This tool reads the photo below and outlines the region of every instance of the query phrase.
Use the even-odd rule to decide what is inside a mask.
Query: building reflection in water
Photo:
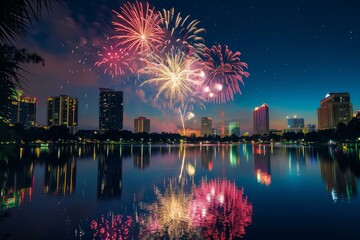
[[[98,155],[99,156],[98,161],[98,170],[97,191],[97,195],[98,199],[106,199],[117,198],[121,197],[122,183],[122,153],[119,152],[119,149],[114,149],[114,146],[110,145],[104,145],[100,151]]]
[[[254,167],[255,175],[257,179],[258,182],[267,186],[271,185],[271,169],[270,154],[271,153],[267,152],[267,149],[265,145],[257,145],[253,144],[252,146],[252,150],[254,158]]]
[[[212,171],[213,167],[213,158],[214,148],[209,146],[202,146],[201,149],[201,159],[202,169],[206,169],[207,170]]]
[[[150,166],[151,150],[151,146],[147,145],[146,146],[142,145],[141,146],[135,147],[135,149],[133,151],[133,159],[134,167],[135,167],[142,170]]]
[[[0,209],[2,210],[17,207],[23,204],[26,200],[31,201],[32,199],[34,175],[34,162],[26,160],[20,161],[19,157],[13,156],[11,161],[0,161],[0,168],[1,166],[0,175]],[[23,149],[19,150],[22,154]]]
[[[229,154],[230,166],[232,167],[236,167],[240,165],[240,145],[231,145],[230,147]]]
[[[44,192],[48,194],[63,195],[67,195],[71,194],[75,191],[76,181],[76,161],[75,156],[72,155],[70,150],[66,147],[59,147],[54,149],[48,154],[50,155],[49,159],[45,162],[45,171]]]
[[[204,181],[198,186],[193,185],[192,191],[188,194],[184,191],[184,187],[176,184],[176,181],[171,181],[164,194],[157,188],[155,189],[156,199],[154,203],[150,204],[143,204],[140,206],[148,212],[140,220],[140,238],[147,239],[223,239],[242,238],[246,233],[245,228],[252,223],[252,206],[243,194],[243,190],[236,187],[235,183],[225,179],[215,179],[217,180]]]
[[[331,193],[331,197],[335,203],[339,200],[345,200],[349,201],[353,198],[357,196],[357,178],[350,168],[350,167],[345,165],[347,162],[352,161],[351,157],[347,156],[343,153],[336,149],[330,149],[330,154],[327,154],[327,156],[324,154],[322,159],[320,159],[320,163],[321,175],[325,182],[326,190]],[[331,154],[335,158],[331,160]],[[341,166],[342,163],[345,166]]]

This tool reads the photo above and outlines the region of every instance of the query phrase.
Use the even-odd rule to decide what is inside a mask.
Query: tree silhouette
[[[12,96],[15,92],[16,88],[22,88],[22,82],[25,80],[23,75],[27,71],[19,65],[27,63],[40,63],[44,64],[44,60],[35,53],[29,53],[27,50],[18,48],[13,45],[19,37],[20,37],[26,32],[26,28],[39,18],[43,9],[49,10],[51,5],[52,0],[9,0],[0,2],[0,82],[0,92],[1,96],[0,101],[0,121],[6,121],[8,116],[9,106]]]

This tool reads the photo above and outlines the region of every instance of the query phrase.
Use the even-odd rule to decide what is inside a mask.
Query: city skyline
[[[360,73],[356,67],[359,62],[358,30],[360,22],[355,10],[359,3],[345,5],[338,1],[327,3],[320,1],[316,3],[305,1],[295,1],[291,3],[284,1],[276,1],[270,4],[265,1],[244,1],[221,3],[216,1],[210,6],[203,1],[193,1],[191,7],[187,3],[150,1],[150,5],[158,9],[174,7],[178,11],[200,21],[200,25],[206,29],[206,45],[210,46],[217,43],[226,44],[233,50],[241,52],[241,59],[249,64],[250,77],[244,79],[245,85],[241,87],[242,94],[236,94],[234,100],[224,104],[205,103],[206,109],[202,110],[198,108],[194,110],[196,117],[186,123],[186,128],[198,126],[202,116],[209,116],[215,120],[221,118],[220,113],[224,112],[224,122],[240,121],[244,132],[252,129],[251,110],[265,101],[272,110],[270,116],[270,128],[281,129],[286,128],[285,116],[296,114],[304,118],[306,124],[317,124],[317,108],[322,98],[329,92],[349,92],[352,97],[354,113],[360,108],[360,97],[356,93],[360,83],[356,80]],[[112,9],[118,10],[122,3],[109,3],[105,1],[92,1],[85,7],[78,1],[73,1],[66,6],[59,7],[54,5],[50,16],[44,14],[40,21],[34,24],[22,41],[18,44],[36,52],[45,58],[45,66],[28,66],[32,75],[27,77],[29,84],[25,85],[26,95],[38,98],[38,121],[40,125],[45,123],[46,105],[44,101],[48,96],[65,94],[79,98],[79,129],[98,129],[97,108],[97,89],[101,87],[110,88],[124,92],[124,129],[131,130],[133,126],[133,119],[141,113],[151,119],[153,132],[163,129],[176,133],[181,124],[177,113],[163,108],[161,102],[153,101],[154,93],[148,88],[139,86],[142,76],[135,75],[112,78],[95,67],[92,55],[97,46],[103,44],[105,35],[109,36],[114,33],[111,21],[114,16]],[[220,120],[212,125],[222,124]],[[231,20],[228,15],[234,16]]]

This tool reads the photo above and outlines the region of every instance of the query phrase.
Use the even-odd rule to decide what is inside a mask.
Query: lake
[[[204,145],[76,145],[20,148],[9,148],[0,150],[0,188],[1,192],[0,239],[273,239],[359,239],[360,200],[358,196],[360,171],[360,150],[355,148],[344,149],[324,147],[248,144]]]

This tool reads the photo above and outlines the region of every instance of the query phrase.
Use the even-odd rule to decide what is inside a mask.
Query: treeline
[[[65,126],[55,126],[51,127],[47,130],[43,128],[34,128],[26,129],[21,125],[17,125],[10,127],[0,123],[0,142],[5,142],[7,141],[20,143],[29,143],[37,141],[50,142],[89,142],[94,141],[99,142],[150,143],[177,143],[184,141],[191,143],[207,142],[211,143],[226,142],[248,142],[252,141],[259,142],[289,142],[326,143],[330,140],[341,142],[354,142],[359,140],[360,136],[360,118],[354,118],[347,124],[339,123],[336,129],[321,130],[307,133],[305,134],[301,132],[297,133],[293,132],[287,132],[282,135],[272,134],[262,136],[258,135],[246,136],[234,136],[236,135],[221,137],[218,135],[212,135],[200,137],[193,136],[189,137],[185,137],[178,134],[170,133],[136,133],[126,130],[119,131],[115,130],[100,134],[93,131],[80,131],[74,135],[71,134],[69,129]]]

